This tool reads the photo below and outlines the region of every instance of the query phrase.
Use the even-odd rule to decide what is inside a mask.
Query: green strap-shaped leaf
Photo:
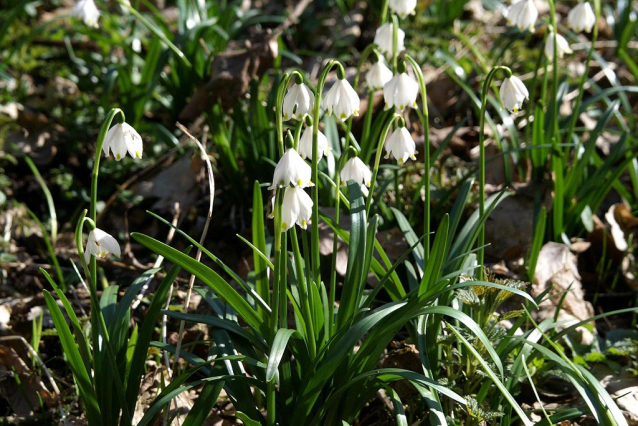
[[[102,416],[97,401],[96,394],[89,376],[72,335],[61,311],[51,294],[46,289],[44,292],[45,301],[53,320],[70,367],[79,389],[79,395],[84,405],[85,412],[90,425],[95,426],[102,425]]]
[[[169,260],[179,265],[190,273],[194,275],[215,291],[218,297],[226,301],[238,314],[247,323],[254,328],[261,331],[263,322],[261,318],[245,299],[231,286],[214,271],[196,260],[181,252],[169,246],[143,234],[136,233],[132,233],[131,236],[146,247],[163,256]]]
[[[133,411],[137,402],[141,379],[143,374],[150,342],[155,329],[158,316],[163,305],[171,285],[180,271],[180,267],[175,263],[158,287],[151,303],[144,322],[142,324],[139,331],[136,345],[128,368],[129,374],[126,380],[126,387],[125,391],[127,404]],[[190,251],[191,247],[187,247],[186,254]],[[121,426],[129,426],[125,424]]]
[[[279,329],[276,334],[272,345],[270,354],[268,359],[268,363],[266,373],[266,382],[273,380],[276,376],[279,364],[282,358],[289,340],[296,332],[295,330],[285,329]]]

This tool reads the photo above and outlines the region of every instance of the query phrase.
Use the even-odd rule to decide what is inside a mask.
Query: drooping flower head
[[[128,152],[130,156],[136,159],[142,158],[143,148],[142,138],[134,128],[126,123],[119,123],[110,128],[106,135],[102,149],[106,157],[108,157],[111,151],[117,161],[121,160],[126,154]]]
[[[517,27],[521,32],[527,29],[531,32],[534,32],[534,26],[538,16],[538,11],[533,0],[520,0],[513,4],[507,9],[506,14],[508,25]]]
[[[508,110],[515,113],[521,109],[524,100],[529,98],[529,92],[521,80],[517,77],[512,75],[510,78],[506,78],[503,82],[500,89],[500,95],[503,106]]]
[[[322,108],[326,110],[326,114],[330,115],[334,112],[335,116],[342,121],[345,120],[351,116],[359,116],[360,101],[359,97],[348,81],[344,78],[342,79],[338,79],[326,94],[322,101]]]
[[[348,160],[341,171],[340,174],[342,185],[345,186],[348,181],[351,180],[355,181],[358,185],[363,185],[370,187],[371,184],[372,174],[368,166],[364,164],[362,160],[356,156]]]
[[[290,184],[301,187],[313,186],[314,185],[311,180],[311,168],[300,156],[295,149],[289,148],[280,159],[275,169],[274,173],[273,182],[269,189],[273,189],[277,187],[284,187],[290,185]]]
[[[377,90],[383,88],[386,83],[391,80],[393,75],[391,70],[384,64],[382,60],[375,62],[370,69],[366,74],[366,81],[368,86],[370,90]]]
[[[83,20],[86,25],[91,27],[98,28],[98,21],[100,13],[93,0],[79,0],[74,7],[72,11],[72,15],[78,18]]]
[[[389,7],[391,10],[402,18],[405,18],[408,14],[413,14],[417,5],[417,0],[389,0]]]
[[[282,231],[286,231],[292,227],[295,223],[305,230],[310,219],[311,219],[312,213],[313,202],[310,196],[300,187],[291,187],[286,187],[283,199],[282,213]]]
[[[385,84],[383,88],[385,104],[384,110],[390,109],[394,105],[400,113],[407,107],[417,107],[416,101],[419,91],[419,84],[411,77],[406,72],[396,74],[389,82]]]
[[[295,83],[285,95],[282,108],[283,118],[286,121],[292,118],[295,119],[301,119],[306,114],[310,114],[314,104],[314,94],[304,83],[298,84]]]
[[[307,126],[299,140],[299,153],[302,158],[311,160],[312,156],[313,130],[313,126]],[[330,148],[328,141],[325,135],[320,131],[318,131],[317,146],[317,162],[320,161],[323,155],[328,155]]]
[[[596,16],[590,4],[586,1],[580,3],[570,11],[567,18],[567,22],[569,26],[573,31],[578,33],[584,30],[590,33],[596,21]]]
[[[120,258],[121,252],[120,247],[116,239],[109,234],[95,227],[89,234],[87,241],[85,252],[85,259],[88,264],[91,255],[96,257],[105,258],[111,253]]]
[[[566,53],[568,54],[573,53],[566,39],[562,35],[558,34],[556,36],[556,41],[558,54],[558,58],[562,58]],[[554,33],[550,32],[546,40],[544,50],[546,57],[550,60],[552,60],[554,55]]]
[[[375,35],[374,42],[382,53],[391,55],[393,51],[393,24],[390,22],[383,25],[377,29]],[[399,28],[397,31],[397,54],[401,52],[405,49],[404,43],[405,35],[404,31]]]
[[[415,142],[405,126],[397,128],[386,140],[385,143],[386,154],[385,158],[387,158],[391,155],[397,160],[399,164],[404,164],[408,157],[415,161],[416,147]]]

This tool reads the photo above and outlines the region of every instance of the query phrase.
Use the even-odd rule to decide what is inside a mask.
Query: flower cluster
[[[534,32],[536,21],[538,18],[539,14],[533,0],[515,0],[515,2],[507,8],[504,14],[507,19],[508,25],[517,27],[521,31],[527,30]],[[570,28],[575,32],[580,32],[584,30],[590,32],[596,22],[596,18],[593,10],[591,6],[587,1],[583,1],[570,11],[567,18],[567,22]],[[553,46],[550,54],[546,43],[545,54],[549,57],[553,57]],[[568,46],[562,49],[563,53],[571,53]],[[564,41],[563,46],[568,42]],[[565,39],[559,36],[563,40]]]
[[[133,127],[126,123],[122,122],[115,125],[109,129],[104,138],[102,149],[103,153],[108,158],[112,152],[114,158],[119,161],[128,154],[135,159],[141,159],[143,152],[143,144],[141,136]],[[87,241],[86,248],[84,253],[87,264],[92,256],[106,258],[111,252],[118,257],[120,256],[120,247],[116,239],[109,234],[96,227],[90,231]]]

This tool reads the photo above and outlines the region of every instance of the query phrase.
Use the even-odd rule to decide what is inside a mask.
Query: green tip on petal
[[[404,105],[400,105],[399,108],[399,110],[403,110],[404,109]]]
[[[346,114],[345,113],[341,113],[340,118],[343,120],[347,118]]]
[[[288,119],[288,114],[286,113],[283,115],[284,119]]]
[[[297,182],[298,187],[299,186],[303,185],[303,180],[299,179]]]
[[[302,228],[304,228],[305,229],[307,225],[307,221],[306,220],[302,220],[301,224]]]
[[[142,156],[140,152],[138,151],[136,151],[136,157],[138,158],[142,158]]]
[[[288,227],[286,222],[282,222],[282,229],[283,231],[287,230]]]
[[[119,160],[121,159],[121,155],[120,154],[116,154],[116,159]]]

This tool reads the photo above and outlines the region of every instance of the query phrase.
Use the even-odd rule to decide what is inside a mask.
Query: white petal
[[[402,18],[404,18],[408,15],[414,13],[417,4],[417,0],[389,0],[389,8]]]
[[[123,136],[129,155],[133,158],[138,159],[142,159],[143,147],[142,139],[138,132],[131,126],[126,123],[122,123],[122,132]]]
[[[392,54],[393,48],[393,23],[386,23],[377,29],[374,40],[374,44],[376,44],[381,52],[385,54]],[[404,43],[405,35],[404,31],[399,28],[397,31],[397,53],[402,52],[405,48]]]
[[[393,75],[391,70],[380,60],[371,67],[371,68],[366,74],[366,81],[368,86],[370,90],[375,90],[383,88],[386,83],[391,80]]]
[[[312,169],[293,148],[287,150],[279,161],[274,172],[273,182],[269,189],[275,189],[277,186],[282,187],[292,184],[301,187],[312,186],[311,177]]]

